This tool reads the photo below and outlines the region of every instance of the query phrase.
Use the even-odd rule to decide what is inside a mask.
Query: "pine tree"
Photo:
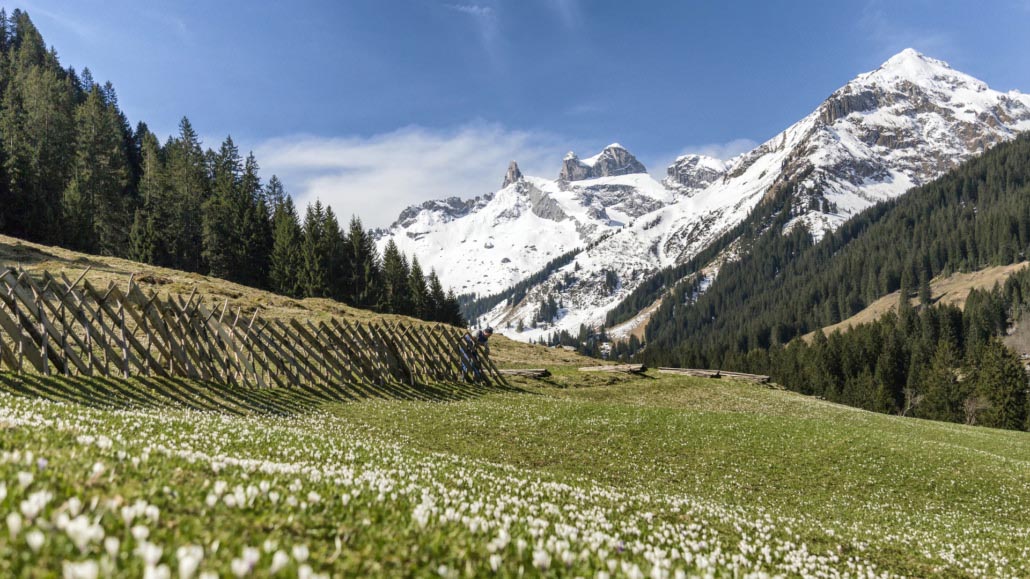
[[[136,209],[129,237],[129,251],[128,258],[134,261],[151,264],[155,263],[156,250],[154,226],[153,219],[141,209]]]
[[[412,304],[409,286],[410,270],[406,258],[401,254],[392,238],[384,248],[382,272],[384,289],[380,309],[384,312],[405,315],[412,315]]]
[[[240,221],[239,238],[234,247],[236,254],[236,272],[234,276],[240,283],[261,288],[268,287],[268,274],[267,270],[272,246],[272,228],[264,192],[258,174],[259,168],[253,153],[250,153],[245,162],[239,190],[234,197],[234,215]]]
[[[277,293],[296,298],[303,297],[303,287],[301,277],[303,262],[302,244],[303,234],[292,199],[285,197],[285,201],[278,204],[273,215],[273,244],[270,258],[269,273],[270,289]]]
[[[937,349],[927,371],[923,376],[919,389],[920,402],[915,410],[916,416],[928,419],[960,423],[963,419],[962,403],[965,397],[958,382],[955,370],[960,361],[957,347],[948,340],[943,340]]]
[[[67,238],[72,247],[88,252],[115,255],[123,255],[128,243],[130,223],[129,203],[123,193],[129,182],[128,160],[120,119],[113,106],[105,101],[103,90],[94,84],[83,104],[78,107],[75,114],[76,130],[76,151],[71,181],[65,190],[63,203],[67,228]]]
[[[447,296],[439,279],[435,271],[431,270],[428,284],[430,303],[430,312],[428,318],[433,321],[446,322],[450,323],[445,314],[445,304]]]
[[[243,167],[239,152],[231,137],[227,137],[212,160],[212,195],[203,203],[203,257],[207,265],[210,275],[232,281],[241,281],[238,259],[242,251],[240,247],[242,236],[244,209],[240,207],[242,192],[241,180]]]
[[[173,213],[174,219],[169,225],[166,240],[170,256],[170,266],[189,271],[201,271],[203,267],[202,247],[203,243],[203,228],[202,217],[204,203],[208,196],[208,182],[205,165],[205,158],[199,138],[188,119],[184,117],[179,123],[179,136],[166,145],[168,186],[170,190],[169,208]]]
[[[429,287],[428,287],[425,276],[417,258],[413,256],[411,265],[408,283],[408,291],[410,296],[411,306],[411,315],[423,319],[432,319],[433,311],[433,305]]]
[[[465,328],[467,325],[465,316],[461,314],[461,307],[458,303],[457,299],[452,288],[447,293],[441,313],[441,321],[456,328]]]
[[[359,308],[372,309],[378,306],[383,291],[380,262],[374,241],[368,233],[364,230],[360,219],[354,216],[350,222],[347,240],[351,274],[350,295],[349,303]]]
[[[325,244],[329,294],[335,300],[345,302],[351,294],[352,275],[350,268],[350,261],[347,253],[348,249],[347,241],[336,216],[331,207],[326,207],[324,228],[326,237]]]
[[[25,13],[17,10],[12,14],[14,43],[3,65],[4,98],[0,102],[0,129],[2,156],[3,205],[0,209],[0,221],[8,234],[37,241],[59,244],[63,237],[61,195],[67,185],[76,144],[75,113],[76,89],[53,55],[46,53],[41,37]]]
[[[1024,427],[1027,417],[1027,375],[1018,357],[998,340],[991,340],[983,350],[983,356],[979,365],[975,390],[975,395],[985,402],[985,408],[977,416],[977,424],[992,427],[1010,429],[1020,429]]]
[[[301,282],[302,292],[305,297],[326,297],[329,291],[327,255],[325,228],[325,211],[320,201],[316,200],[314,204],[310,204],[307,209],[303,227]]]

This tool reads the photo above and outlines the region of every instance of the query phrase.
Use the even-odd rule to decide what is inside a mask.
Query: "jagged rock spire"
[[[512,160],[509,165],[503,182],[502,189],[512,184],[523,179],[523,175],[518,166],[516,161]]]

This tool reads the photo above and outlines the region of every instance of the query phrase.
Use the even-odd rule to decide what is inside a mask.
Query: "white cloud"
[[[343,221],[353,214],[360,216],[367,226],[387,226],[409,205],[449,196],[470,197],[498,190],[509,162],[516,159],[524,173],[538,175],[557,174],[561,157],[570,144],[550,134],[528,131],[512,131],[495,124],[477,123],[446,131],[412,127],[374,136],[330,138],[300,135],[266,140],[254,148],[264,176],[279,175],[301,209],[316,198],[330,205]]]
[[[493,7],[474,4],[445,4],[446,7],[452,10],[479,17],[493,17],[495,13]]]
[[[713,143],[709,144],[685,147],[681,154],[701,154],[723,160],[728,160],[741,154],[749,152],[760,144],[753,140],[746,138],[739,138],[723,143]]]

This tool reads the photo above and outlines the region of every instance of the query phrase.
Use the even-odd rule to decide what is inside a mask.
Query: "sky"
[[[805,116],[838,87],[909,46],[1003,90],[1030,90],[1030,0],[981,1],[917,0],[830,2],[824,0],[702,1],[513,0],[297,0],[288,3],[259,0],[29,0],[13,3],[0,2],[7,10],[25,9],[66,66],[89,67],[97,81],[111,80],[130,122],[144,121],[162,138],[176,132],[179,120],[186,115],[211,148],[230,135],[243,150],[254,150],[265,179],[277,173],[300,205],[319,198],[342,216],[357,214],[370,226],[386,226],[409,204],[450,196],[471,197],[499,189],[509,160],[517,160],[524,173],[556,178],[564,152],[574,150],[586,158],[613,141],[626,146],[659,178],[676,155],[699,152],[726,158],[744,152]]]

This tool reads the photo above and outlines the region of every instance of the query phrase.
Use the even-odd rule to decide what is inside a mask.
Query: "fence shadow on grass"
[[[107,409],[156,408],[180,408],[237,415],[274,415],[287,416],[307,412],[323,404],[334,402],[358,402],[364,400],[404,400],[434,402],[458,401],[498,392],[524,392],[519,388],[508,385],[488,385],[480,383],[447,382],[413,386],[400,383],[389,383],[379,386],[337,384],[305,385],[292,388],[249,388],[180,378],[146,377],[123,379],[105,377],[67,376],[5,373],[0,372],[0,390],[14,395]]]

